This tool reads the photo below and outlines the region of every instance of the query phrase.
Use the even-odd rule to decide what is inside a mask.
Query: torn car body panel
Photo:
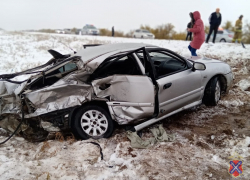
[[[104,96],[117,97],[123,94],[123,98],[118,98],[118,100],[129,102],[133,99],[132,91],[124,94],[125,86],[119,86],[122,91],[117,95],[113,92],[109,92],[103,96],[96,90],[94,93],[94,85],[86,82],[89,77],[108,57],[129,53],[137,49],[145,46],[145,44],[133,44],[132,47],[122,44],[118,47],[107,45],[107,48],[101,48],[101,52],[90,50],[92,49],[85,49],[78,53],[70,56],[56,54],[56,52],[50,52],[55,57],[44,65],[40,66],[40,68],[35,68],[11,75],[2,75],[0,83],[1,109],[1,115],[6,114],[13,114],[20,113],[20,94],[22,94],[25,98],[27,109],[25,113],[25,118],[30,118],[39,116],[48,113],[81,105],[85,102],[91,101],[92,99],[105,98]],[[151,114],[154,101],[152,98],[148,101],[150,107],[141,107],[140,114],[144,114],[143,108],[148,109],[146,115]],[[71,63],[75,63],[76,68],[68,73],[64,74],[66,70],[64,67]],[[135,84],[132,79],[128,80],[126,76],[120,76],[120,80],[125,79],[123,82],[126,86],[130,86],[129,82]],[[129,115],[126,121],[135,120],[137,117],[142,118],[145,116],[139,115],[133,115]],[[151,84],[151,88],[148,94],[150,94],[153,98],[153,86],[148,77],[141,77]],[[56,58],[62,58],[59,63],[56,62]],[[19,76],[26,76],[21,82]],[[140,96],[141,98],[137,102],[142,102],[144,96]],[[17,79],[20,81],[8,82]],[[112,90],[115,85],[112,85]]]
[[[153,115],[154,111],[154,98],[155,90],[152,81],[149,77],[145,76],[137,76],[119,75],[109,76],[109,77],[93,81],[92,84],[95,93],[97,97],[103,98],[108,97],[110,98],[110,102],[108,102],[108,106],[112,108],[114,113],[113,114],[116,120],[120,124],[126,124],[130,123],[135,120],[140,120],[144,119]]]

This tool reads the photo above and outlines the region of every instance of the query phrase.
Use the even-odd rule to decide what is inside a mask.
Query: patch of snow
[[[238,82],[237,84],[241,89],[245,91],[246,90],[249,88],[250,88],[250,76],[248,79],[244,79]],[[250,92],[250,89],[249,90]]]

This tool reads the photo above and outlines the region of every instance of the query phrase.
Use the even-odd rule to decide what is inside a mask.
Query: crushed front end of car
[[[86,101],[91,100],[93,90],[91,85],[85,83],[86,78],[91,72],[85,67],[82,61],[80,61],[80,57],[67,55],[62,55],[52,50],[48,51],[55,57],[48,62],[41,66],[18,73],[0,75],[0,127],[12,132],[14,132],[20,122],[22,117],[22,113],[24,113],[24,117],[22,125],[17,132],[21,132],[28,139],[37,141],[45,139],[50,131],[53,132],[68,129],[67,118],[72,108],[82,105]]]
[[[113,131],[113,120],[122,125],[129,124],[145,120],[155,115],[155,98],[157,94],[155,89],[156,83],[152,81],[151,77],[144,75],[143,65],[138,66],[139,59],[134,58],[135,52],[145,53],[145,44],[118,44],[114,45],[107,45],[88,49],[84,49],[78,53],[69,55],[64,55],[52,50],[48,50],[53,57],[50,61],[41,66],[18,73],[10,74],[0,75],[0,127],[12,132],[16,130],[20,123],[23,122],[18,132],[22,133],[24,137],[33,141],[38,141],[43,140],[59,131],[72,132],[81,139],[109,137]],[[84,107],[88,117],[82,114]],[[87,112],[86,107],[93,107],[93,109]],[[145,62],[146,66],[150,69],[149,62]],[[102,116],[106,116],[106,120],[102,121]],[[98,116],[101,121],[96,123]],[[99,115],[91,120],[91,116],[95,116]],[[87,120],[84,123],[81,118]],[[85,135],[81,135],[84,130]],[[80,131],[77,127],[81,127]],[[112,130],[109,129],[112,125]]]

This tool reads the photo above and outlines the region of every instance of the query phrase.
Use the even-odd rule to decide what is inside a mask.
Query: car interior
[[[179,71],[185,69],[186,65],[185,63],[178,60],[172,57],[168,56],[161,57],[159,56],[151,56],[152,61],[153,60],[157,75],[158,78],[162,76],[169,75]]]
[[[132,55],[127,55],[125,56],[120,58],[118,57],[114,57],[110,59],[105,60],[91,76],[90,79],[92,80],[107,77],[115,74],[122,75],[122,74],[127,75],[142,75],[142,73],[136,61]]]
[[[74,71],[78,69],[77,65],[71,61],[63,66],[45,75],[45,76],[38,79],[30,85],[30,89],[32,90],[37,89],[54,84],[56,82],[63,77]]]
[[[156,77],[159,78],[163,77],[164,76],[173,74],[180,71],[184,70],[188,68],[186,63],[184,61],[180,60],[172,55],[166,52],[162,52],[160,51],[158,52],[150,52],[149,54],[151,58],[152,62],[153,61],[156,72]],[[143,62],[143,58],[142,53],[137,53],[137,55],[141,61],[142,62]]]

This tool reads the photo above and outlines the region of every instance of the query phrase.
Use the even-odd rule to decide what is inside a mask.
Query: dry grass
[[[24,35],[24,32],[18,31],[8,31],[5,33],[12,35]]]
[[[45,152],[46,149],[50,148],[50,146],[48,142],[46,140],[44,143],[43,141],[43,146],[42,146],[40,151],[43,152]]]
[[[44,172],[41,174],[36,176],[36,180],[41,179],[39,178],[45,174],[47,174],[47,175],[45,180],[51,180],[51,176],[49,172]]]
[[[67,136],[67,140],[69,143],[70,144],[74,144],[72,143],[76,142],[75,136],[71,133],[71,136]]]
[[[40,42],[38,41],[43,41],[50,40],[50,36],[48,35],[39,34],[35,35],[36,42],[37,41]]]
[[[55,140],[62,142],[64,141],[64,137],[62,133],[61,132],[57,132],[55,135]]]

